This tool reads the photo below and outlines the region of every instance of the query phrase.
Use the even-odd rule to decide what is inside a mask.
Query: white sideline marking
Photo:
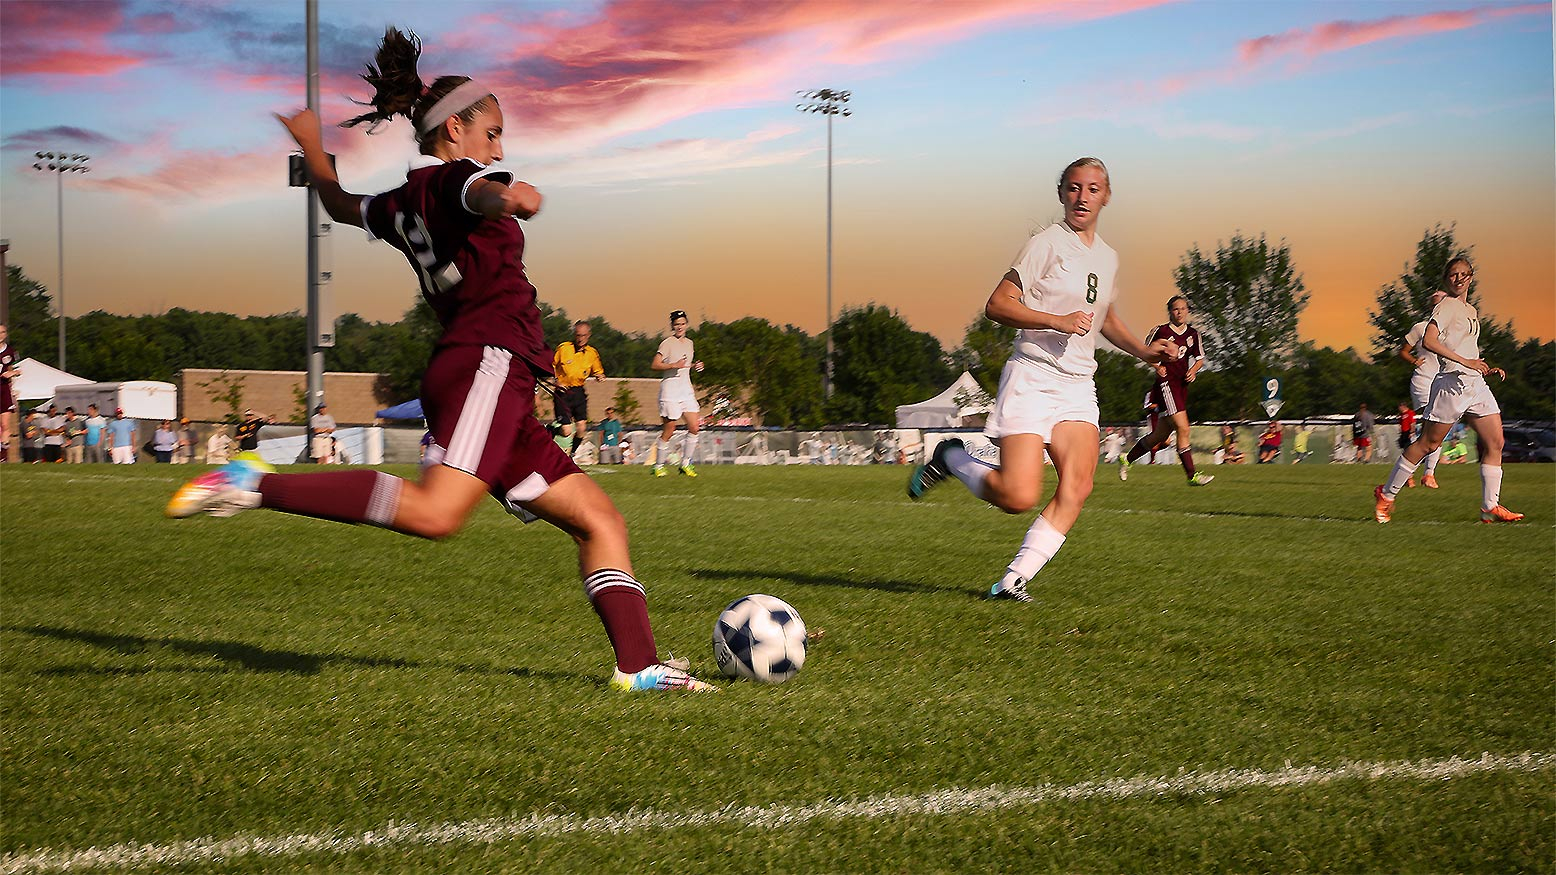
[[[1083,514],[1103,514],[1184,517],[1206,519],[1238,518],[1330,523],[1346,523],[1373,526],[1378,525],[1369,512],[1366,517],[1346,517],[1279,515],[1256,516],[1229,511],[1225,512],[1202,512],[1143,509],[1090,507],[1084,510]],[[783,503],[814,503],[906,508],[935,508],[936,504],[907,504],[899,500],[839,499],[796,497],[744,496],[710,496],[694,494],[653,495],[653,501],[682,499],[701,503],[723,501]],[[1423,520],[1393,520],[1389,526],[1458,526],[1479,521],[1477,517],[1467,516],[1461,521]],[[1540,524],[1526,522],[1517,528],[1540,528]],[[1543,527],[1556,529],[1556,523]]]
[[[1276,770],[1230,770],[1090,781],[1068,786],[1045,784],[1029,787],[992,786],[974,789],[954,789],[914,795],[878,796],[856,801],[838,800],[800,806],[779,804],[684,813],[644,810],[594,818],[536,814],[519,818],[498,818],[438,824],[391,823],[379,829],[354,835],[339,831],[271,837],[260,836],[210,837],[161,845],[128,843],[76,851],[47,849],[0,858],[0,873],[58,872],[105,867],[175,866],[227,861],[238,857],[286,857],[309,853],[340,854],[381,847],[453,844],[489,844],[521,838],[613,834],[723,826],[754,829],[777,829],[826,820],[958,815],[1069,801],[1210,795],[1252,789],[1314,786],[1345,780],[1392,780],[1441,781],[1475,774],[1536,772],[1556,768],[1556,754],[1527,752],[1504,757],[1484,752],[1478,759],[1450,758],[1432,760],[1345,764],[1337,767],[1291,766]]]

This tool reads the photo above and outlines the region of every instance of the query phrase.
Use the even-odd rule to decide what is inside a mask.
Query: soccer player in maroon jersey
[[[11,461],[11,435],[16,426],[16,415],[18,407],[13,388],[13,379],[21,375],[17,363],[20,356],[8,340],[8,327],[4,324],[0,324],[0,462]]]
[[[371,470],[279,475],[255,457],[241,458],[185,485],[168,504],[167,515],[180,518],[204,511],[219,517],[257,506],[350,523],[370,523],[424,538],[452,535],[487,494],[523,520],[544,519],[576,540],[585,592],[603,622],[617,659],[611,685],[624,690],[716,690],[688,674],[684,661],[659,661],[642,586],[633,575],[625,522],[607,495],[557,446],[532,414],[537,377],[551,377],[553,353],[544,343],[535,290],[523,266],[525,236],[518,220],[535,216],[543,201],[537,190],[492,163],[503,159],[503,114],[491,90],[466,77],[444,76],[425,86],[416,70],[421,43],[391,27],[364,79],[375,88],[373,111],[346,122],[344,126],[408,116],[420,149],[402,186],[377,196],[346,193],[323,149],[319,118],[309,109],[279,119],[299,144],[313,189],[334,220],[360,226],[404,253],[443,329],[423,378],[422,402],[433,440],[425,455],[420,483]]]
[[[1150,391],[1148,403],[1156,406],[1160,413],[1153,429],[1139,440],[1126,455],[1120,458],[1119,478],[1127,481],[1129,469],[1135,460],[1150,453],[1175,431],[1177,451],[1190,486],[1202,486],[1212,482],[1213,476],[1196,472],[1190,442],[1190,425],[1186,404],[1187,387],[1204,363],[1202,340],[1197,330],[1188,324],[1189,307],[1185,296],[1175,294],[1167,303],[1169,322],[1155,327],[1145,340],[1147,344],[1164,339],[1172,341],[1178,348],[1177,357],[1156,366],[1157,380]]]

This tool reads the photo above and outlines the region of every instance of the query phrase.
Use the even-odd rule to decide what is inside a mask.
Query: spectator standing
[[[164,420],[155,432],[152,441],[152,449],[156,463],[171,463],[174,450],[178,447],[179,438],[171,420]]]
[[[104,450],[106,441],[105,432],[108,425],[108,420],[102,416],[96,404],[89,404],[87,409],[88,413],[84,423],[86,429],[85,438],[85,461],[89,463],[103,463],[106,459],[106,455]]]
[[[192,464],[195,459],[198,442],[198,433],[188,417],[181,417],[175,428],[178,438],[172,460],[172,464]]]
[[[1357,451],[1356,462],[1366,463],[1372,461],[1373,449],[1371,437],[1375,424],[1375,417],[1368,409],[1366,404],[1362,403],[1352,421],[1352,441]]]
[[[337,427],[335,419],[330,415],[326,404],[318,404],[309,422],[312,435],[310,446],[310,455],[316,464],[331,464],[334,448],[334,433]]]
[[[27,412],[21,427],[22,457],[23,462],[35,464],[41,461],[43,456],[44,437],[42,418],[36,410]]]
[[[244,420],[237,426],[236,437],[240,451],[254,451],[258,449],[259,439],[259,433],[265,422],[254,410],[250,409],[244,411]]]
[[[599,445],[599,463],[604,464],[622,464],[622,450],[620,444],[622,425],[620,420],[616,418],[614,407],[606,407],[604,413],[604,417],[595,429],[602,433]]]
[[[108,426],[110,460],[115,464],[133,464],[136,460],[136,454],[138,442],[138,421],[126,417],[122,408],[116,408],[115,417]]]
[[[1294,452],[1292,464],[1297,464],[1310,456],[1309,443],[1312,432],[1311,426],[1305,421],[1299,425],[1294,434]]]
[[[73,407],[66,407],[64,416],[65,462],[72,464],[81,464],[84,460],[84,437],[86,430],[84,419],[78,417]]]
[[[213,432],[207,443],[206,463],[212,465],[223,465],[230,461],[231,451],[233,441],[225,426],[218,426]]]
[[[47,463],[58,463],[63,461],[65,440],[64,435],[64,418],[54,405],[49,405],[47,416],[43,420],[42,426],[44,435],[43,461]]]

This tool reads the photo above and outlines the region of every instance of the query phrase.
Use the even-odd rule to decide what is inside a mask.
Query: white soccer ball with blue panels
[[[752,594],[736,600],[721,613],[714,625],[712,642],[715,660],[720,670],[727,676],[772,684],[782,683],[797,674],[805,662],[807,642],[805,625],[797,611],[785,601],[770,595]]]

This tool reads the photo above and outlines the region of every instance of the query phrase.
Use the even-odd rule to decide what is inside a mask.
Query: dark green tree
[[[815,355],[814,345],[806,344],[806,334],[793,326],[777,327],[761,318],[750,317],[730,323],[705,323],[697,328],[696,339],[698,355],[707,365],[701,381],[707,389],[735,398],[746,397],[764,424],[787,426],[820,424],[822,393],[822,355]]]
[[[1398,353],[1410,328],[1429,314],[1429,304],[1432,293],[1444,286],[1443,279],[1449,261],[1458,257],[1470,257],[1472,247],[1461,246],[1455,239],[1455,226],[1451,224],[1446,228],[1439,224],[1427,229],[1418,243],[1414,261],[1407,265],[1399,278],[1378,289],[1375,308],[1369,312],[1369,322],[1374,330],[1372,339],[1374,360],[1380,362],[1398,362],[1401,372],[1408,372],[1408,365],[1398,358]],[[1476,281],[1472,280],[1467,297],[1469,303],[1478,307],[1478,290]]]
[[[1310,297],[1300,276],[1296,271],[1288,244],[1270,245],[1262,234],[1255,240],[1236,233],[1229,243],[1219,244],[1213,256],[1204,255],[1196,245],[1188,251],[1174,273],[1178,291],[1186,296],[1194,313],[1194,323],[1205,339],[1206,369],[1221,374],[1215,382],[1225,394],[1256,405],[1262,379],[1271,372],[1283,369],[1298,347],[1297,322]]]
[[[8,327],[9,340],[21,355],[52,366],[58,366],[57,322],[52,314],[52,299],[46,287],[27,276],[19,265],[11,264],[6,266],[9,322]]]
[[[895,420],[895,406],[922,400],[943,390],[953,377],[949,361],[935,336],[914,330],[893,310],[873,304],[860,308],[844,310],[832,327],[834,340],[833,395],[825,405],[827,422],[889,424]]]
[[[979,313],[967,326],[962,344],[951,356],[954,369],[970,372],[984,389],[992,395],[997,390],[1003,367],[1012,353],[1016,329],[1004,326]]]

